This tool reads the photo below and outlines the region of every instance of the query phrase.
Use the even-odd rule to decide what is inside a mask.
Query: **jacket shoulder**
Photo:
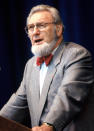
[[[64,54],[66,54],[72,56],[74,54],[78,55],[76,54],[81,55],[82,54],[86,56],[91,56],[91,55],[90,51],[86,49],[86,48],[79,44],[72,42],[66,42],[64,43],[65,47]]]

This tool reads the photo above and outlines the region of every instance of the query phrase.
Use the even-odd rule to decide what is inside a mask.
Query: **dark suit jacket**
[[[56,131],[94,131],[94,106],[93,85],[94,79],[92,65],[92,61],[90,53],[84,48],[81,46],[71,42],[70,43],[66,43],[62,42],[56,51],[50,64],[48,68],[47,74],[45,79],[44,81],[43,88],[41,96],[39,96],[39,90],[40,86],[39,81],[39,77],[40,67],[36,66],[36,58],[35,56],[27,62],[24,73],[24,76],[21,84],[19,88],[16,93],[12,95],[12,96],[8,102],[3,108],[0,113],[0,115],[4,116],[17,121],[21,123],[23,119],[25,119],[29,108],[30,115],[31,119],[31,123],[32,127],[34,126],[41,125],[43,121],[44,122],[47,122],[54,125],[56,129]]]

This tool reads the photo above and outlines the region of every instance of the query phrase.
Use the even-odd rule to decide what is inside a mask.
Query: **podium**
[[[0,131],[31,131],[31,129],[27,127],[12,120],[10,120],[1,116],[0,117]]]

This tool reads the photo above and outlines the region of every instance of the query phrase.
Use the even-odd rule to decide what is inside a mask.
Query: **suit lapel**
[[[34,63],[34,66],[31,77],[31,82],[33,83],[30,83],[31,87],[31,93],[30,91],[31,98],[30,96],[32,105],[31,109],[33,106],[33,111],[31,119],[32,117],[33,120],[35,125],[39,124],[38,123],[37,120],[38,111],[39,107],[38,108],[39,104],[39,90],[40,86],[39,79],[40,67],[36,66],[36,63]]]
[[[49,66],[46,77],[44,81],[42,92],[40,97],[39,106],[38,121],[39,119],[41,114],[46,100],[48,91],[53,78],[56,71],[56,69],[54,65],[50,65],[52,66]]]
[[[40,68],[36,66],[36,67],[33,71],[32,75],[32,79],[33,83],[31,83],[32,87],[32,91],[33,101],[36,102],[38,101],[39,104],[39,95],[40,83],[39,79],[40,75],[39,77],[40,69]]]
[[[40,117],[42,113],[42,111],[44,107],[46,101],[47,95],[47,94],[49,90],[50,85],[56,72],[56,67],[60,62],[63,50],[62,52],[62,46],[63,46],[65,45],[61,44],[56,51],[54,55],[53,60],[52,60],[50,65],[49,66],[46,77],[45,78],[42,91],[39,103],[39,107],[38,110],[39,108],[38,115],[38,122],[40,118]]]

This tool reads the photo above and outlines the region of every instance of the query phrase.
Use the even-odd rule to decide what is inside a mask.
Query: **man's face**
[[[51,12],[45,11],[39,11],[41,12],[37,12],[32,15],[29,21],[28,26],[29,29],[28,32],[29,37],[32,43],[32,53],[33,51],[34,55],[41,56],[45,56],[50,54],[54,47],[56,43],[57,39],[56,31],[56,27],[54,23],[52,22],[54,22],[51,14],[49,13]],[[36,25],[38,26],[35,26]]]
[[[55,24],[46,24],[45,28],[41,29],[37,28],[39,27],[34,27],[33,31],[29,31],[29,33],[28,31],[30,39],[32,43],[32,47],[34,45],[38,45],[46,43],[44,42],[50,43],[52,40],[53,42],[53,40],[55,36]],[[28,25],[30,28],[30,26],[38,24],[39,26],[39,24],[52,23],[53,21],[52,14],[51,16],[50,12],[46,11],[39,11],[41,12],[37,12],[32,15],[30,20],[29,21]]]

